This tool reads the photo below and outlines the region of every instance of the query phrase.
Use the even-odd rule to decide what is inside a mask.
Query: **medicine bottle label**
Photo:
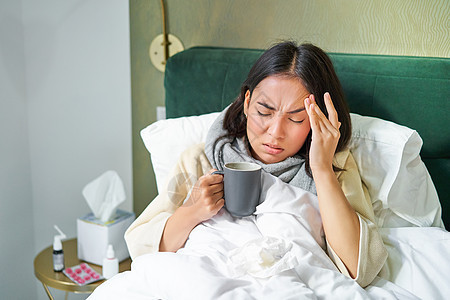
[[[55,271],[62,271],[64,268],[64,255],[61,253],[57,254],[53,254],[53,267]]]

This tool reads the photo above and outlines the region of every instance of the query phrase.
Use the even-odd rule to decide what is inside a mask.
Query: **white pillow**
[[[208,130],[220,113],[217,112],[198,116],[176,118],[158,121],[141,130],[140,134],[145,146],[151,155],[151,160],[155,175],[158,191],[160,191],[168,174],[175,166],[181,153],[189,147],[205,141]]]
[[[427,170],[419,155],[423,143],[418,133],[410,128],[377,118],[351,114],[353,128],[351,141],[349,146],[357,164],[362,179],[368,188],[379,227],[426,226],[433,226],[444,227],[441,218],[441,207],[435,187]]]
[[[361,176],[369,191],[379,227],[426,226],[436,226],[443,227],[441,219],[441,208],[436,191],[425,166],[421,160],[419,154],[423,142],[417,132],[404,126],[376,118],[351,114],[353,129],[350,145],[350,149],[358,165]],[[218,112],[198,116],[186,117],[158,121],[141,130],[141,136],[147,149],[150,153],[158,190],[162,188],[167,175],[177,162],[180,155],[184,150],[191,146],[205,141],[209,128],[219,114]]]

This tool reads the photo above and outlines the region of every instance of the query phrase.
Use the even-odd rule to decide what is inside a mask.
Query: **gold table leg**
[[[42,283],[44,288],[46,292],[48,297],[49,297],[50,300],[54,300],[54,299],[49,290],[46,284]],[[66,294],[67,296],[67,293]]]
[[[49,290],[47,286],[48,285],[43,284],[43,286],[50,300],[54,300],[54,299]],[[69,299],[68,298],[68,293],[70,292],[66,291],[65,292],[65,300]]]

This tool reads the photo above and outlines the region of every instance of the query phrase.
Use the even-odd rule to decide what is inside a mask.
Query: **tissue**
[[[116,171],[111,170],[104,173],[89,183],[83,188],[82,193],[90,208],[95,217],[99,219],[103,222],[111,221],[114,217],[118,206],[126,199],[123,183]]]
[[[276,237],[264,237],[250,241],[241,247],[231,250],[228,254],[228,267],[232,276],[235,277],[239,277],[248,274],[257,278],[267,278],[293,268],[299,264],[296,257],[291,250],[292,248],[292,243]]]

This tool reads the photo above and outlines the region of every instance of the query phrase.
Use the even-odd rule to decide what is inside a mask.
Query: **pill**
[[[67,267],[66,272],[69,274],[73,274],[73,273],[72,269],[68,268]]]
[[[74,271],[78,274],[79,274],[83,271],[81,269],[77,269]]]

